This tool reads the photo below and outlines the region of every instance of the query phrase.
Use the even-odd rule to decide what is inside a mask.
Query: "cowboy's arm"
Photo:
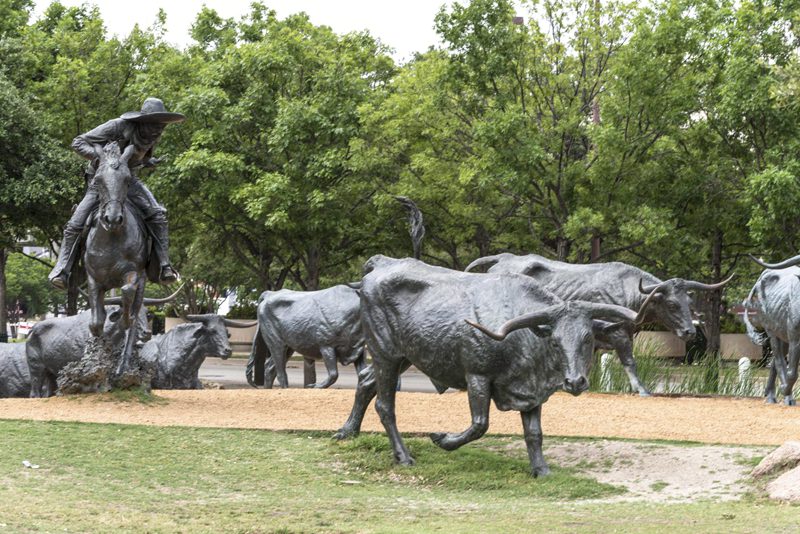
[[[94,148],[95,145],[104,145],[110,141],[115,141],[121,138],[121,132],[122,120],[118,119],[113,119],[87,132],[76,137],[71,144],[72,149],[84,158],[91,160],[97,157]]]

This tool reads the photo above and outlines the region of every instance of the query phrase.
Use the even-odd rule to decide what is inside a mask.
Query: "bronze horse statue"
[[[142,217],[127,199],[128,188],[133,176],[127,162],[134,153],[135,147],[132,143],[121,153],[117,143],[108,143],[104,147],[94,146],[100,162],[92,185],[97,189],[98,207],[93,223],[89,225],[83,256],[88,285],[88,298],[91,310],[90,332],[96,337],[102,336],[106,315],[104,292],[121,287],[122,325],[127,331],[124,347],[116,371],[116,376],[122,375],[129,367],[137,334],[137,317],[143,303],[150,246],[149,237]]]

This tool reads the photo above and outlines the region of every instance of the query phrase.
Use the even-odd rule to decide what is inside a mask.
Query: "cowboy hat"
[[[141,111],[135,111],[127,112],[121,115],[121,119],[138,122],[176,123],[184,121],[186,117],[182,114],[167,111],[162,101],[157,98],[150,97],[146,99],[142,105]]]

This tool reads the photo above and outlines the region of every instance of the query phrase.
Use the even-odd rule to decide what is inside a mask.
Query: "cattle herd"
[[[400,375],[412,365],[429,377],[439,393],[451,388],[467,391],[472,424],[461,433],[433,433],[430,438],[443,449],[452,450],[481,437],[487,429],[491,401],[501,410],[519,410],[533,477],[549,473],[542,454],[541,405],[558,389],[577,395],[589,388],[588,374],[596,347],[615,349],[634,390],[644,397],[650,394],[638,378],[632,347],[633,332],[643,323],[658,323],[686,341],[694,335],[692,292],[719,290],[731,279],[712,285],[678,278],[662,280],[638,268],[618,262],[581,265],[558,262],[536,255],[499,254],[475,260],[463,272],[431,266],[413,258],[396,259],[378,255],[367,260],[361,281],[317,291],[265,291],[258,300],[257,329],[245,377],[251,385],[288,387],[286,363],[293,351],[308,361],[323,360],[329,376],[307,387],[327,388],[338,379],[337,365],[353,363],[359,373],[352,414],[335,436],[340,439],[357,435],[369,403],[376,397],[375,407],[390,440],[395,460],[404,465],[414,461],[402,439],[395,421],[395,396]],[[772,345],[773,357],[765,393],[768,402],[776,403],[776,386],[779,379],[785,404],[795,405],[792,389],[797,378],[800,349],[800,308],[790,296],[800,291],[800,256],[778,264],[767,265],[745,302],[745,323],[753,341]],[[90,335],[88,311],[72,317],[43,320],[33,328],[26,343],[0,344],[0,397],[56,395],[60,370],[80,359]],[[207,356],[226,358],[231,354],[226,327],[244,327],[256,324],[235,322],[213,314],[186,317],[190,321],[152,339],[144,312],[139,315],[138,341],[142,360],[152,368],[152,388],[202,388],[197,371]],[[102,336],[114,343],[123,343],[119,306],[107,305]],[[170,298],[145,303],[164,303]]]

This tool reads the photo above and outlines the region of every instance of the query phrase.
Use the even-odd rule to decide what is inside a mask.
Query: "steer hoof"
[[[428,435],[432,441],[438,446],[445,450],[449,451],[454,450],[461,445],[458,443],[454,443],[450,438],[449,434],[445,433],[432,433]]]
[[[411,466],[415,465],[415,461],[413,457],[409,456],[408,457],[396,460],[399,465],[407,466]]]
[[[641,390],[640,392],[639,390],[639,396],[642,397],[651,397],[652,395],[649,391],[645,390]]]
[[[768,404],[777,404],[777,401],[775,395],[768,395],[765,400],[765,403]]]
[[[333,439],[338,440],[343,440],[353,438],[357,436],[359,432],[343,427],[334,434]]]
[[[541,466],[534,466],[531,473],[534,478],[542,476],[548,476],[551,472],[547,465],[543,465]]]
[[[791,396],[786,396],[784,399],[784,404],[787,406],[795,406],[796,404],[796,399],[795,399]]]

